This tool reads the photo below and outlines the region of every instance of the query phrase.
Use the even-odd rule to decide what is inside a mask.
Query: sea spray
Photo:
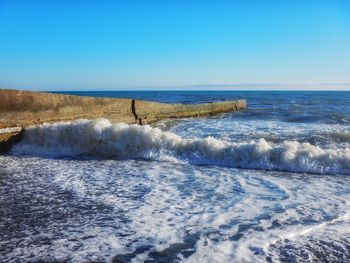
[[[250,169],[277,170],[293,172],[325,174],[350,174],[350,148],[337,150],[324,148],[306,143],[301,143],[297,141],[284,141],[280,143],[273,143],[263,139],[236,143],[215,139],[211,137],[187,139],[170,132],[165,132],[149,126],[130,125],[122,123],[114,124],[105,119],[91,120],[82,120],[75,122],[64,122],[52,124],[44,124],[40,126],[28,128],[25,133],[22,141],[14,146],[11,153],[17,155],[29,155],[59,158],[64,157],[75,158],[83,156],[95,158],[130,159],[171,160],[178,160],[197,165],[216,165],[220,166]]]

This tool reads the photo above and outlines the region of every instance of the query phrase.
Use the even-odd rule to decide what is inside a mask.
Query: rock
[[[161,119],[206,116],[211,116],[217,114],[246,108],[246,100],[225,101],[199,104],[170,104],[131,99],[113,98],[100,98],[46,93],[14,90],[0,90],[0,151],[7,151],[12,144],[21,138],[23,131],[12,132],[4,129],[11,129],[20,127],[24,128],[32,125],[36,125],[48,122],[68,121],[80,119],[88,119],[105,118],[113,122],[137,123],[141,125],[151,123]]]

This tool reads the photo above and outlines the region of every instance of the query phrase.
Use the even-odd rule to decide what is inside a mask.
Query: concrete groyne
[[[104,118],[108,119],[112,122],[124,122],[130,124],[149,124],[158,120],[169,118],[178,118],[202,116],[211,116],[217,114],[246,108],[246,100],[239,100],[216,102],[197,104],[171,104],[132,99],[112,98],[102,98],[79,96],[55,94],[40,92],[36,92],[12,90],[0,90],[0,153],[9,150],[12,144],[20,140],[24,129],[29,126],[41,124],[45,122],[72,121],[70,120]]]

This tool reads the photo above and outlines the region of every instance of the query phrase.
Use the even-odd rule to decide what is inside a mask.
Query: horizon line
[[[193,91],[200,90],[207,91],[211,90],[224,91],[250,91],[258,90],[274,91],[278,90],[293,91],[314,91],[318,90],[323,91],[350,91],[350,82],[318,82],[296,83],[266,82],[238,82],[234,83],[225,82],[221,83],[194,84],[190,85],[146,85],[142,86],[138,85],[127,85],[123,86],[119,85],[104,85],[100,87],[96,86],[91,86],[61,85],[63,86],[55,85],[50,87],[50,85],[35,85],[37,86],[28,85],[28,87],[9,87],[10,85],[1,85],[0,89],[20,90],[37,91],[91,91],[166,91]]]

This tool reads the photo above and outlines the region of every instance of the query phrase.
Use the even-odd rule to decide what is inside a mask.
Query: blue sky
[[[41,90],[78,89],[112,89],[166,87],[178,87],[207,84],[214,88],[219,84],[225,83],[220,87],[234,87],[239,83],[253,83],[246,86],[270,83],[289,83],[289,87],[300,87],[305,83],[350,83],[350,1],[323,0],[313,1],[277,1],[204,1],[167,0],[157,1],[88,1],[61,1],[0,0],[0,87]],[[327,88],[327,84],[320,87]]]

